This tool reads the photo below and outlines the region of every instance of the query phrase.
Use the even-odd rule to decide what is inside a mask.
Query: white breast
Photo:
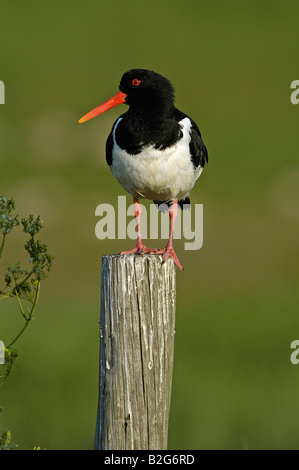
[[[186,117],[179,122],[182,128],[183,137],[174,145],[164,150],[157,150],[152,145],[144,147],[140,153],[136,155],[132,155],[121,149],[116,141],[115,135],[116,129],[122,118],[116,122],[113,132],[113,138],[114,144],[113,149],[111,170],[113,174],[128,193],[138,198],[146,198],[151,200],[168,201],[185,199],[188,195],[202,171],[201,167],[195,170],[191,158],[189,147],[191,137],[190,132],[192,125],[190,119]]]

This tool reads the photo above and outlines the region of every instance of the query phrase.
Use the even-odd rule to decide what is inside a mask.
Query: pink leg
[[[132,254],[136,253],[139,254],[152,253],[156,253],[157,249],[156,248],[150,249],[145,246],[142,240],[141,235],[140,225],[140,221],[142,210],[142,208],[139,203],[137,198],[134,197],[134,210],[137,226],[137,243],[135,247],[131,250],[121,252],[121,254]]]
[[[183,268],[174,250],[173,245],[173,230],[174,224],[177,214],[177,199],[172,205],[169,211],[170,221],[170,230],[169,239],[167,244],[164,250],[160,250],[155,254],[163,254],[163,262],[164,262],[168,259],[169,255],[174,259],[174,261],[181,271]]]

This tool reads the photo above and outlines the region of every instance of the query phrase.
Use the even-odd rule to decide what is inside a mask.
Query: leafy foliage
[[[0,450],[15,450],[18,446],[15,444],[11,442],[11,432],[8,430],[0,430]]]
[[[5,349],[5,357],[3,366],[5,370],[0,376],[0,387],[4,383],[10,374],[13,367],[18,356],[18,350],[13,346],[23,333],[28,326],[33,317],[38,302],[40,291],[40,282],[46,279],[52,267],[54,258],[48,252],[48,247],[36,238],[43,227],[43,223],[39,215],[35,218],[32,214],[27,218],[23,218],[20,224],[18,215],[14,215],[15,207],[15,203],[13,198],[7,200],[4,196],[0,196],[0,236],[2,232],[2,239],[0,247],[0,260],[6,244],[7,235],[11,233],[15,227],[22,225],[24,234],[29,235],[29,240],[25,243],[24,247],[27,254],[29,267],[24,268],[18,260],[13,264],[8,266],[4,275],[4,280],[3,287],[0,286],[0,302],[9,298],[17,301],[20,313],[25,322],[23,327]],[[11,443],[11,435],[10,431],[4,430],[0,430],[0,450],[11,450],[16,448],[17,446]],[[4,411],[1,407],[0,411]]]

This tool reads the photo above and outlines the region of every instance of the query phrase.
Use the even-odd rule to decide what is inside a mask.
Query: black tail
[[[173,203],[173,202],[158,201],[154,201],[155,204],[159,211],[163,213],[170,208]],[[191,207],[191,203],[189,197],[188,197],[183,200],[179,200],[178,203],[179,207],[183,210],[184,209],[190,209]]]
[[[191,205],[190,198],[188,197],[183,200],[178,201],[178,204],[182,210],[186,209],[190,209],[191,207]]]

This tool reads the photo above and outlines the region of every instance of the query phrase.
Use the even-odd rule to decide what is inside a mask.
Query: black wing
[[[192,126],[190,132],[191,139],[190,140],[189,148],[192,162],[195,169],[200,166],[203,168],[208,161],[208,152],[206,147],[202,139],[200,131],[196,123],[187,115],[176,108],[175,107],[174,113],[174,117],[177,121],[181,121],[182,119],[187,118],[190,120]],[[189,197],[184,200],[177,201],[181,209],[189,209],[191,205]]]
[[[174,117],[177,121],[181,121],[182,119],[187,118],[190,120],[192,126],[190,132],[191,138],[189,147],[191,156],[192,162],[195,168],[198,168],[198,166],[204,167],[208,160],[208,152],[206,147],[202,139],[200,131],[196,123],[187,115],[176,108],[175,107],[174,113]]]
[[[203,168],[208,161],[208,152],[206,147],[202,139],[200,131],[198,127],[194,121],[190,118],[189,118],[191,122],[192,126],[190,133],[191,135],[191,140],[189,145],[192,162],[196,169],[199,165]]]

